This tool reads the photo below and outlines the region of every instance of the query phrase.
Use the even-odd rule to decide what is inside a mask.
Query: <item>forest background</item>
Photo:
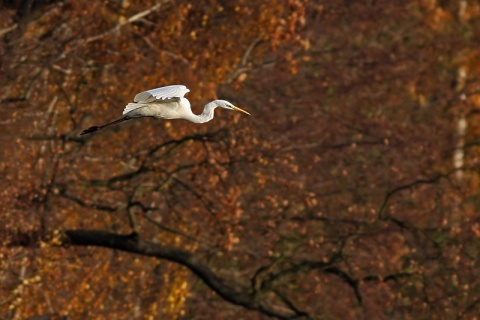
[[[2,0],[0,10],[0,288],[0,319],[477,319],[480,306],[480,217],[479,176],[480,2],[471,0],[363,1],[279,0],[186,0],[134,1]],[[180,120],[139,119],[109,128],[97,134],[78,136],[83,129],[119,118],[124,107],[139,91],[172,84],[186,84],[195,113],[212,98],[226,99],[250,112],[250,116],[218,109],[214,120],[201,126]]]

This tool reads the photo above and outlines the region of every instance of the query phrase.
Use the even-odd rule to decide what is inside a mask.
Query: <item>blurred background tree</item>
[[[49,1],[4,1],[0,8],[1,124],[0,195],[0,316],[5,319],[85,319],[163,319],[298,318],[311,319],[474,318],[480,305],[479,263],[480,235],[478,156],[479,21],[480,5],[474,1],[333,1],[277,0]],[[252,113],[251,117],[219,110],[213,122],[200,126],[185,121],[135,120],[90,136],[77,136],[81,130],[118,117],[137,92],[170,84],[184,84],[192,90],[188,95],[195,112],[214,97],[228,100]]]

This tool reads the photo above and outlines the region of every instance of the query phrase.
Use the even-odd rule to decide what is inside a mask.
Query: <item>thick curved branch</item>
[[[239,286],[218,276],[205,264],[201,261],[192,253],[170,246],[165,246],[158,243],[150,242],[140,238],[136,235],[121,235],[105,231],[95,230],[67,230],[61,235],[60,240],[63,245],[88,246],[95,246],[113,249],[164,259],[178,263],[188,268],[206,284],[211,289],[217,293],[220,297],[229,302],[246,308],[250,310],[258,311],[266,315],[280,319],[292,319],[302,317],[306,317],[304,313],[300,314],[291,308],[271,305],[264,301],[257,300],[255,296]]]

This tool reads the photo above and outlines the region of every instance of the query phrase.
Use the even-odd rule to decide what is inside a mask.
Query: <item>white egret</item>
[[[136,118],[145,117],[150,117],[162,119],[184,119],[196,123],[204,123],[213,119],[214,115],[214,109],[218,107],[242,112],[246,114],[250,115],[247,111],[243,110],[224,100],[215,100],[206,104],[203,111],[200,115],[196,115],[192,112],[189,100],[183,97],[190,91],[183,85],[171,85],[145,91],[137,94],[134,98],[134,103],[128,103],[123,112],[123,117],[112,122],[99,126],[93,126],[81,132],[80,135],[91,133],[99,130],[111,125]]]

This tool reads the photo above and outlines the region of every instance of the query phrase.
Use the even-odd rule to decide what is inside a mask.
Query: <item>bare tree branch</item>
[[[225,81],[225,83],[231,83],[243,73],[245,73],[251,70],[251,67],[248,66],[248,60],[253,51],[258,44],[262,41],[262,37],[260,36],[256,38],[255,38],[245,51],[240,61],[234,71],[229,75]]]
[[[402,191],[411,189],[421,185],[429,184],[433,184],[437,182],[443,178],[447,177],[451,172],[447,174],[438,174],[431,178],[423,179],[419,179],[415,180],[410,183],[399,186],[394,188],[386,193],[384,200],[379,210],[378,215],[378,219],[385,219],[385,213],[391,198],[396,194]]]
[[[18,24],[14,24],[10,26],[2,29],[0,31],[0,37],[1,37],[10,32],[14,30],[18,27]]]
[[[306,313],[295,310],[288,306],[281,306],[273,305],[265,301],[258,300],[254,294],[248,292],[248,289],[244,288],[230,280],[223,279],[193,254],[189,252],[173,247],[147,241],[139,237],[135,234],[129,235],[121,235],[105,231],[95,230],[67,230],[60,236],[61,245],[89,246],[95,246],[120,250],[127,252],[164,259],[178,263],[188,268],[223,299],[233,304],[241,306],[247,309],[260,312],[265,315],[279,319],[296,319],[307,316]]]
[[[171,0],[164,0],[151,7],[148,9],[138,13],[125,20],[119,23],[114,27],[98,35],[90,37],[85,40],[84,39],[84,43],[89,43],[103,38],[109,35],[118,31],[124,26],[139,20],[153,12],[157,10],[163,5],[167,3],[173,1]]]

